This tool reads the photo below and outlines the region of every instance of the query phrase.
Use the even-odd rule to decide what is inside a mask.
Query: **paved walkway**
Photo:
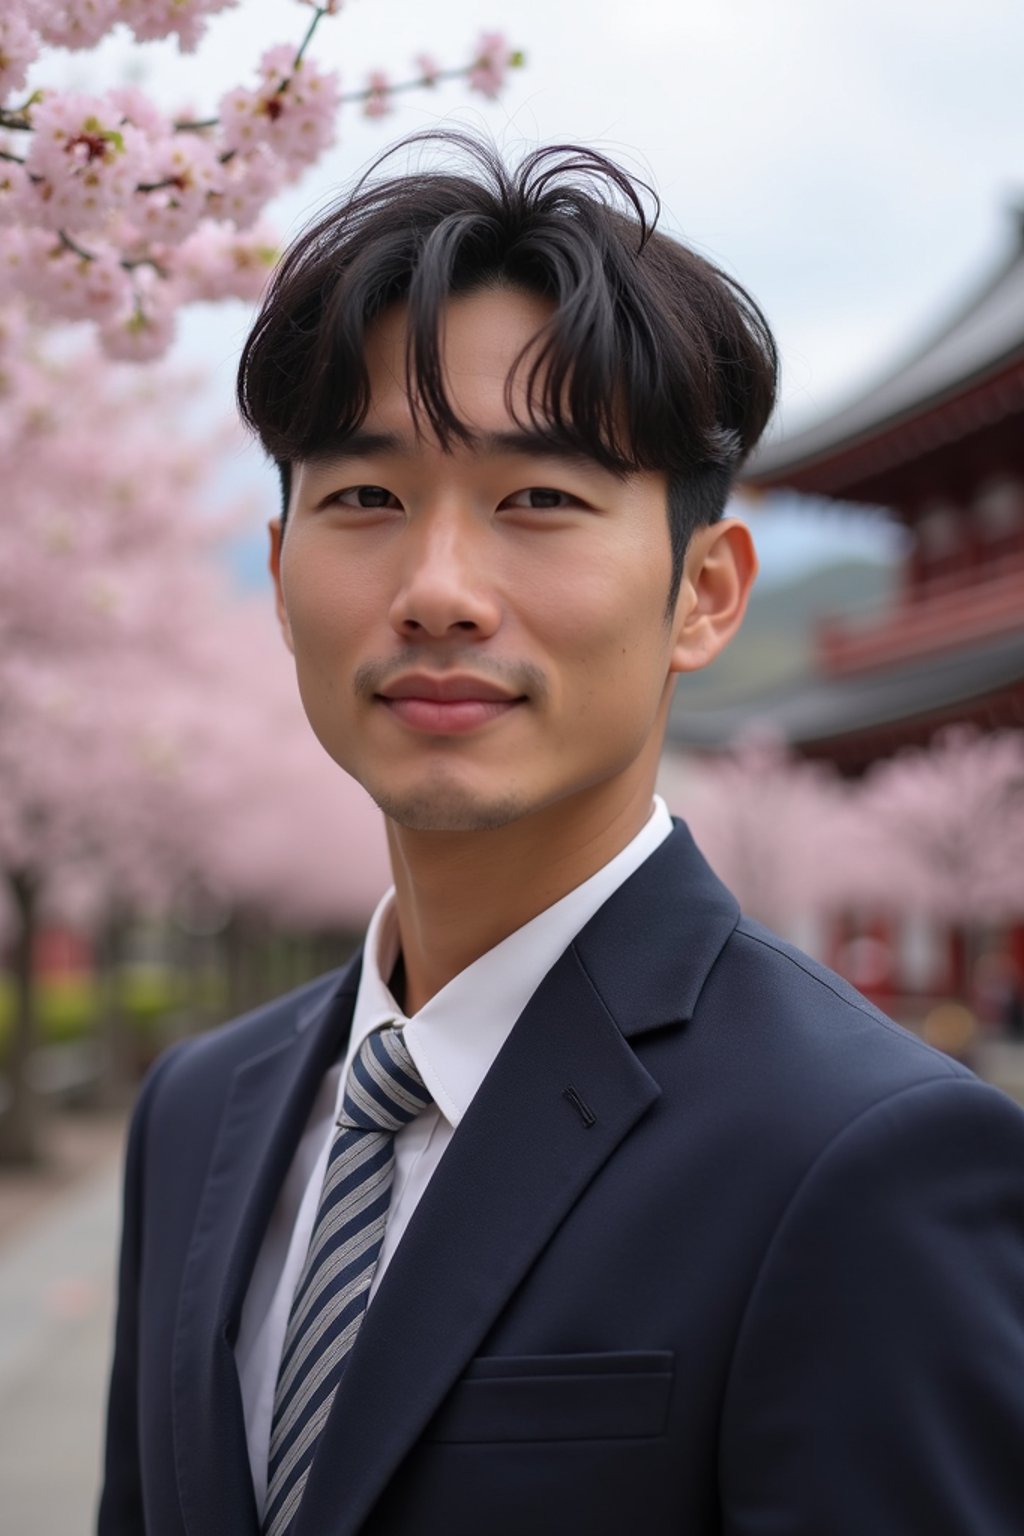
[[[120,1159],[112,1152],[77,1182],[47,1199],[40,1213],[19,1222],[0,1247],[0,1531],[3,1536],[87,1536],[94,1528],[113,1309],[113,1283],[119,1216]]]

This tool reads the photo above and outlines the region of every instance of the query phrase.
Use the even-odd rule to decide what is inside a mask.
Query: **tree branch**
[[[148,267],[155,271],[160,278],[167,278],[169,274],[167,269],[150,256],[132,258],[121,258],[119,263],[123,270],[130,272],[142,267]],[[64,247],[84,260],[92,262],[97,259],[96,255],[78,243],[62,229],[58,233],[58,238]]]
[[[329,12],[325,7],[317,6],[303,39],[296,53],[292,66],[292,73],[298,68],[322,18]],[[279,89],[284,89],[288,82],[286,80]]]
[[[65,230],[61,229],[58,233],[58,237],[62,245],[68,250],[85,260],[91,262],[97,259],[95,255],[77,243]]]
[[[354,91],[339,94],[338,100],[340,104],[356,103],[365,101],[379,94],[390,95],[421,88],[430,88],[438,82],[459,78],[468,74],[474,65],[470,64],[438,71],[429,77],[423,76],[389,85],[383,93],[370,86]]]

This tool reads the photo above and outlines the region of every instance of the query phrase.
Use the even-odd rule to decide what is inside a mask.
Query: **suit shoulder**
[[[737,925],[733,940],[740,949],[746,946],[754,964],[762,965],[784,988],[793,1006],[810,1007],[819,1019],[823,1014],[837,1023],[844,1018],[848,1024],[872,1025],[891,1036],[901,1047],[909,1047],[922,1062],[943,1063],[953,1074],[967,1071],[889,1017],[839,974],[759,923],[744,916]]]
[[[893,1094],[928,1080],[976,1081],[969,1069],[933,1048],[878,1009],[840,976],[753,920],[741,918],[708,979],[701,1002],[718,1023],[735,1034],[731,1053],[742,1053],[745,1075],[752,1071],[761,1083],[775,1085],[781,1106],[800,1104],[802,1113],[844,1119]]]

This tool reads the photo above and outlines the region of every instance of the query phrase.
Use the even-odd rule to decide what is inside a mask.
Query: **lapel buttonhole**
[[[578,1113],[585,1127],[589,1129],[596,1123],[596,1117],[577,1091],[573,1086],[569,1085],[563,1091],[563,1096],[573,1107]]]

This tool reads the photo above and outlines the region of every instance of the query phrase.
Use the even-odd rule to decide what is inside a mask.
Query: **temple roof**
[[[758,698],[726,706],[701,708],[687,699],[685,686],[678,690],[668,730],[668,744],[700,750],[724,749],[752,727],[764,723],[791,745],[805,747],[838,740],[881,726],[938,715],[1024,681],[1024,630],[967,648],[916,659],[885,669],[830,678],[813,677],[767,692]]]
[[[802,431],[764,444],[755,454],[742,474],[743,483],[762,488],[789,486],[815,491],[814,469],[907,421],[912,421],[1017,363],[1024,364],[1024,209],[1015,210],[1015,243],[1005,259],[977,293],[891,372],[840,410]]]

